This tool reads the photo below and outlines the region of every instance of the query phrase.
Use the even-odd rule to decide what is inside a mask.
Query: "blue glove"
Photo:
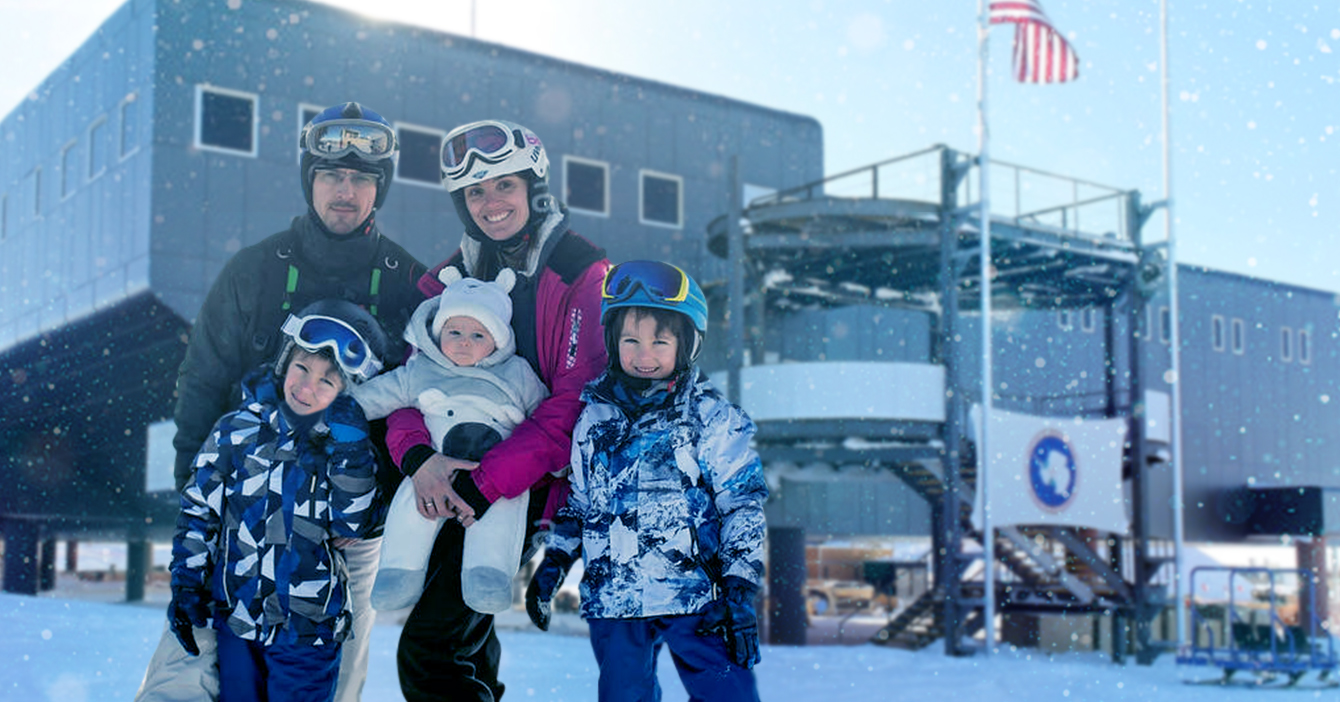
[[[751,668],[761,660],[757,616],[753,604],[759,589],[757,585],[737,576],[726,576],[722,585],[722,597],[710,603],[702,612],[697,633],[702,636],[719,635],[724,638],[731,659],[738,665],[745,668]]]
[[[168,615],[171,629],[184,650],[191,656],[198,656],[200,651],[194,637],[193,627],[205,628],[208,624],[209,612],[209,595],[204,589],[173,587],[171,600],[168,609]]]
[[[525,596],[526,610],[532,622],[542,631],[548,631],[552,610],[552,601],[557,594],[573,562],[572,557],[565,553],[551,549],[546,549],[545,555],[530,582]]]
[[[369,424],[361,407],[349,394],[340,394],[325,410],[324,420],[330,431],[332,451],[340,444],[360,442],[369,437]]]

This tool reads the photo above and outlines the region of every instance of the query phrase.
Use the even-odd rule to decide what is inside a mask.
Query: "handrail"
[[[804,202],[826,197],[885,199],[907,198],[909,190],[918,191],[912,199],[925,199],[923,187],[934,191],[931,202],[940,202],[943,186],[952,179],[959,191],[957,206],[971,205],[975,196],[972,177],[963,178],[963,170],[981,169],[980,159],[951,149],[942,143],[862,167],[840,172],[809,183],[762,196],[746,203],[746,210],[789,202]],[[1015,222],[1040,222],[1039,217],[1060,217],[1059,229],[1079,234],[1126,237],[1128,213],[1122,202],[1136,192],[1009,162],[990,160],[990,167],[1012,169],[1014,178],[1004,178],[1005,187],[1013,189],[1013,197],[996,197],[992,200],[1007,209],[1013,203],[1013,216],[994,207],[993,216],[1012,217]],[[952,164],[946,164],[941,159],[922,170],[909,171],[905,169],[889,172],[889,167],[937,153],[957,156]],[[1023,212],[1024,199],[1041,200],[1044,207]],[[1093,231],[1080,230],[1081,219],[1090,224]],[[1095,189],[1101,192],[1093,196],[1080,192]],[[830,192],[855,191],[851,194],[830,195]],[[1106,210],[1107,203],[1115,204],[1115,210]]]
[[[1024,213],[1015,214],[1014,220],[1030,219],[1036,221],[1038,216],[1075,209],[1086,206],[1129,195],[1131,191],[1118,191],[1110,194],[1099,196],[1086,200],[1078,201],[1065,205],[1060,205]]]
[[[949,147],[942,144],[935,144],[930,147],[914,152],[875,163],[841,172],[807,184],[780,191],[753,200],[750,205],[770,204],[773,200],[780,202],[790,196],[803,191],[809,196],[804,199],[812,199],[813,190],[818,187],[830,182],[868,171],[874,172],[881,167],[923,156],[929,153],[945,150]]]

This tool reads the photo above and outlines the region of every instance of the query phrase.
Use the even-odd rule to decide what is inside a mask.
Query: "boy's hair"
[[[629,315],[633,315],[635,320],[650,318],[654,320],[657,332],[665,330],[672,334],[677,340],[675,371],[680,371],[690,366],[696,332],[689,318],[683,314],[660,308],[637,306],[615,308],[609,312],[604,329],[605,342],[610,368],[620,368],[618,347],[624,321]]]

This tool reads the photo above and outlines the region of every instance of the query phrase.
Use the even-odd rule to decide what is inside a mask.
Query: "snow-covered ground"
[[[1213,676],[1215,671],[1202,668],[1180,668],[1167,656],[1151,666],[1114,665],[1098,653],[1049,655],[1032,650],[1004,650],[990,657],[948,658],[939,644],[917,653],[864,644],[855,646],[763,647],[763,662],[756,668],[763,700],[848,700],[864,702],[877,699],[931,700],[949,693],[960,699],[991,701],[1177,700],[1190,702],[1259,699],[1261,695],[1286,694],[1292,699],[1340,699],[1337,690],[1301,690],[1284,693],[1183,684],[1183,680]],[[7,635],[0,639],[0,699],[19,701],[99,702],[131,699],[162,630],[164,593],[156,586],[145,604],[128,604],[96,600],[112,597],[120,583],[69,583],[57,588],[62,597],[0,595],[0,620]],[[500,636],[503,646],[502,675],[510,700],[594,701],[597,669],[584,636],[540,633],[527,625],[524,613],[510,612],[501,617]],[[370,702],[399,699],[394,660],[399,618],[383,616],[374,629],[370,667],[364,697]],[[667,702],[687,699],[667,657],[661,661],[661,680]]]
[[[775,702],[794,700],[868,701],[878,699],[929,700],[946,695],[981,702],[1016,700],[1069,702],[1094,700],[1159,701],[1259,700],[1264,695],[1286,694],[1290,700],[1315,699],[1340,700],[1340,689],[1276,692],[1183,683],[1218,676],[1215,669],[1179,666],[1167,655],[1151,666],[1113,664],[1100,653],[1047,654],[1036,650],[1003,648],[992,657],[946,658],[941,643],[916,653],[863,643],[857,645],[791,647],[763,645],[763,662],[756,668],[763,699]],[[160,580],[150,584],[144,603],[125,604],[122,581],[91,582],[62,572],[56,589],[39,597],[0,594],[0,620],[6,635],[0,639],[0,700],[73,702],[131,700],[163,628],[167,588]],[[595,701],[597,670],[579,620],[568,614],[556,625],[569,634],[537,632],[529,623],[519,609],[498,617],[503,650],[502,673],[508,700]],[[395,651],[401,618],[398,613],[383,614],[374,629],[370,667],[363,700],[371,702],[400,699],[395,673]],[[660,675],[667,702],[686,700],[667,655],[661,661]],[[115,564],[119,546],[80,545],[80,566],[97,563],[101,553]],[[851,631],[859,631],[863,621],[851,620]],[[846,641],[863,641],[859,633]]]

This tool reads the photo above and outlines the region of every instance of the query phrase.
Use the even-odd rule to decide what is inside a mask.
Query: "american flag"
[[[1036,0],[992,0],[989,5],[989,20],[991,24],[1015,24],[1013,67],[1017,81],[1024,83],[1057,83],[1075,80],[1079,74],[1078,57],[1069,43],[1053,26]]]

